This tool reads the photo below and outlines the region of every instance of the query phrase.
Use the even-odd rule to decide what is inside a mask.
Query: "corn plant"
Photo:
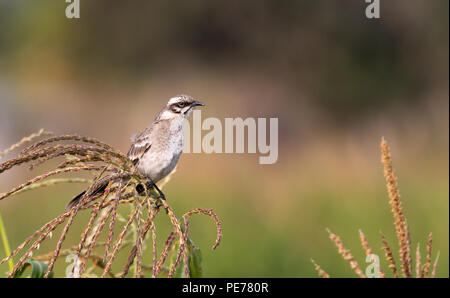
[[[152,189],[147,189],[148,179],[138,172],[132,162],[123,154],[109,145],[93,138],[74,135],[51,136],[51,133],[41,130],[0,152],[0,158],[27,143],[33,143],[20,152],[16,158],[10,159],[0,164],[0,174],[20,165],[28,164],[31,170],[51,160],[61,160],[55,168],[1,194],[0,201],[14,196],[23,192],[64,183],[88,183],[88,188],[77,205],[52,219],[42,226],[10,253],[5,243],[7,256],[0,263],[9,262],[11,266],[8,277],[19,277],[28,266],[33,268],[32,277],[52,277],[55,262],[58,258],[74,256],[75,262],[67,274],[73,277],[92,277],[95,268],[101,268],[101,277],[126,277],[131,269],[134,277],[144,277],[146,272],[153,277],[167,276],[174,277],[178,268],[183,264],[183,277],[198,277],[202,275],[200,250],[189,237],[189,221],[192,215],[197,214],[207,215],[213,219],[217,228],[217,236],[213,249],[219,245],[222,235],[221,223],[213,210],[201,208],[192,209],[178,218],[166,200],[162,200]],[[90,217],[77,245],[66,248],[62,247],[75,218],[84,210],[90,211]],[[162,206],[174,229],[166,239],[162,252],[158,255],[157,249],[157,232],[155,221]],[[33,256],[43,241],[51,237],[58,226],[63,226],[54,250],[46,254]],[[126,264],[120,272],[112,272],[111,268],[119,251],[128,250]],[[90,180],[82,178],[54,178],[60,174],[90,172],[94,178]],[[152,264],[143,264],[143,253],[150,237],[152,241]],[[128,205],[130,210],[128,214],[119,214],[118,209],[119,205]],[[94,190],[100,185],[108,185],[103,193],[95,195]],[[121,225],[120,233],[114,236],[114,227]],[[102,231],[106,236],[106,241],[99,241]],[[22,253],[13,266],[12,259]],[[41,266],[41,272],[35,272],[35,268]],[[0,220],[0,231],[3,226]],[[33,142],[42,137],[41,141]]]

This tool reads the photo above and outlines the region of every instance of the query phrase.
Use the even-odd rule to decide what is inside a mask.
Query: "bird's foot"
[[[146,184],[147,189],[151,189],[155,190],[158,194],[158,196],[154,202],[155,205],[154,205],[156,209],[158,209],[162,206],[164,206],[163,202],[161,201],[166,201],[166,198],[164,194],[157,186],[154,182],[150,180]],[[143,185],[142,184],[138,184],[136,187],[136,191],[141,195],[145,192],[145,189]],[[166,215],[168,212],[167,207],[166,209]]]
[[[150,180],[147,185],[148,188],[151,189],[157,190],[155,191],[158,192],[159,197],[157,197],[163,200],[166,200],[166,198],[164,194],[153,181]]]

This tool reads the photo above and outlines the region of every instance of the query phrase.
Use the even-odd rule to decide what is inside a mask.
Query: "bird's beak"
[[[198,106],[204,106],[206,105],[199,101],[194,101],[194,103],[192,105],[193,107]]]

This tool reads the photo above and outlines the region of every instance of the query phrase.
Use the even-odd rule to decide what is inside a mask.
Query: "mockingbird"
[[[153,188],[157,191],[162,199],[165,199],[164,195],[155,184],[171,173],[177,164],[184,145],[184,132],[183,127],[185,122],[196,106],[204,106],[204,104],[187,95],[178,95],[171,98],[163,109],[159,113],[152,124],[140,133],[132,136],[131,139],[132,143],[127,155],[140,173],[147,177],[150,182],[148,187]],[[87,191],[83,191],[69,202],[66,207],[66,211],[77,205]],[[98,185],[100,186],[92,191],[90,195],[94,195],[104,192],[107,186],[107,183]],[[141,193],[144,189],[142,185],[138,185],[142,188],[137,191]]]

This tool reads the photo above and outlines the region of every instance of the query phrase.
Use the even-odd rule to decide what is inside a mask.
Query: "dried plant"
[[[382,242],[382,247],[385,253],[386,258],[389,263],[389,268],[391,268],[394,277],[397,278],[399,277],[395,261],[392,251],[384,235],[385,234],[381,234]]]
[[[25,249],[21,257],[15,264],[8,276],[13,277],[31,260],[45,261],[48,266],[43,277],[48,277],[52,274],[57,258],[73,256],[75,261],[69,275],[75,277],[94,277],[94,269],[99,268],[102,272],[100,277],[126,277],[132,268],[134,277],[145,277],[144,271],[151,273],[151,277],[158,277],[162,274],[169,277],[174,277],[180,264],[184,263],[184,276],[189,277],[201,273],[201,264],[191,261],[198,259],[199,250],[189,237],[189,218],[194,214],[203,214],[209,216],[215,221],[217,228],[217,238],[213,250],[219,245],[222,235],[221,223],[213,210],[198,208],[187,212],[179,219],[166,200],[162,200],[153,189],[147,189],[147,178],[141,175],[126,156],[112,147],[96,139],[74,135],[65,135],[46,138],[27,147],[16,157],[0,164],[0,174],[14,167],[30,163],[30,169],[54,159],[63,159],[55,169],[34,178],[0,195],[0,201],[18,194],[22,192],[63,183],[86,183],[90,185],[78,204],[48,222],[37,230],[0,262],[3,263],[11,260]],[[173,228],[165,243],[164,249],[158,259],[156,248],[157,232],[154,220],[159,213],[160,207],[164,208]],[[83,210],[89,210],[91,215],[81,235],[79,244],[63,250],[63,245],[74,219]],[[32,257],[43,241],[52,237],[53,232],[64,224],[55,248],[51,253]],[[111,269],[118,252],[130,246],[126,264],[121,273],[113,273]],[[22,145],[40,137],[51,134],[42,130],[23,139],[6,150],[0,152],[0,158]],[[151,229],[153,257],[151,266],[143,263],[143,255],[149,235]],[[91,180],[81,178],[61,178],[47,179],[56,175],[85,171],[90,173],[95,177]],[[118,211],[119,204],[130,206],[130,211],[126,219]],[[96,195],[93,191],[100,185],[107,185],[104,193]],[[98,241],[103,231],[108,238],[103,242]],[[113,232],[117,226],[121,226],[121,232],[116,236]],[[169,266],[164,266],[170,252],[172,256]],[[144,188],[143,192],[136,191],[137,187]]]
[[[359,233],[362,246],[365,250],[366,254],[366,256],[369,256],[374,255],[374,251],[371,248],[369,244],[367,239],[361,230],[359,230]],[[381,267],[380,266],[379,271],[380,277],[382,278],[386,277]]]
[[[412,278],[411,238],[406,218],[404,215],[402,204],[400,197],[397,179],[392,166],[392,161],[389,147],[383,137],[381,144],[382,161],[384,168],[384,176],[385,176],[390,205],[394,219],[394,225],[399,247],[399,253],[400,267],[403,277]],[[421,268],[421,257],[419,245],[417,246],[416,255],[416,277],[430,277],[432,242],[432,234],[430,233],[428,237],[427,252],[425,263]],[[327,229],[330,239],[334,242],[343,258],[349,261],[351,267],[359,277],[366,277],[349,250],[345,248],[342,240],[328,229]],[[394,277],[399,277],[399,272],[391,248],[388,243],[384,234],[381,234],[382,246],[387,260]],[[375,254],[369,245],[368,240],[360,229],[359,234],[362,246],[367,256]],[[330,277],[317,264],[313,262],[320,277]],[[435,277],[439,256],[439,252],[432,267],[431,277]],[[386,275],[378,264],[376,277],[386,277]]]
[[[331,277],[315,262],[312,258],[311,261],[313,264],[319,276],[320,277],[327,278]]]
[[[393,170],[391,157],[389,148],[383,138],[381,143],[382,157],[382,162],[384,166],[384,174],[386,181],[389,198],[389,202],[394,218],[394,225],[396,229],[397,236],[399,247],[399,251],[403,275],[406,277],[411,277],[411,264],[410,243],[410,239],[405,217],[402,208],[397,180]]]
[[[340,238],[340,237],[334,234],[328,229],[327,230],[330,240],[332,240],[335,244],[338,249],[338,252],[344,259],[349,261],[350,263],[351,268],[354,270],[357,275],[363,278],[367,277],[364,275],[357,262],[352,255],[349,250],[344,247],[343,243]]]

